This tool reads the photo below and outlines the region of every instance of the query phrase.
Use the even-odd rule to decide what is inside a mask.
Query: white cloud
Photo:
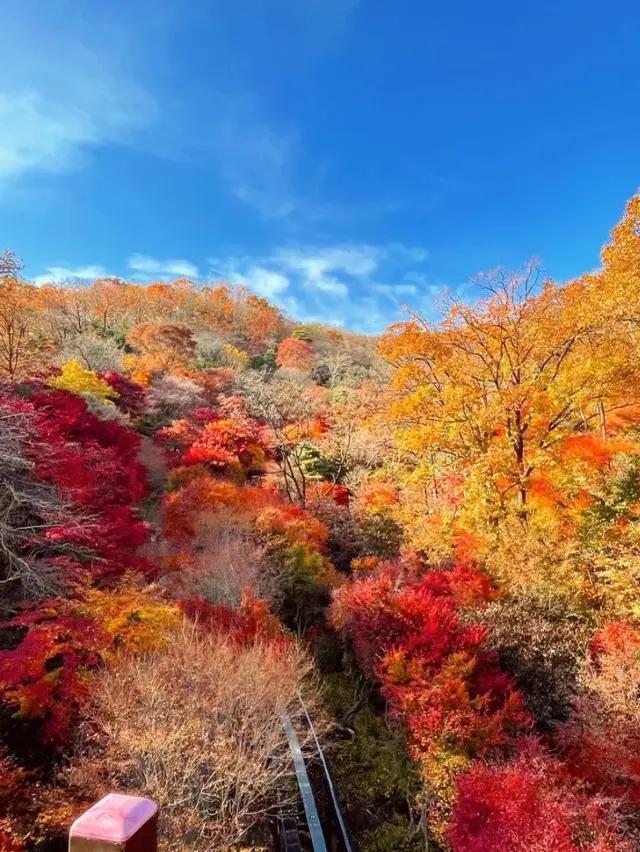
[[[287,246],[260,257],[236,255],[226,259],[214,258],[209,261],[212,275],[247,286],[252,291],[273,301],[290,315],[302,321],[322,321],[347,326],[368,333],[378,330],[399,317],[399,310],[403,302],[410,300],[418,306],[426,299],[430,305],[431,295],[417,278],[425,274],[421,270],[428,256],[427,251],[418,247],[410,249],[398,243],[378,246],[365,243],[347,243],[330,246]],[[413,271],[417,280],[409,280]]]
[[[427,252],[417,248],[410,252],[396,244],[378,246],[366,243],[345,243],[331,246],[285,246],[263,255],[233,254],[207,260],[208,268],[204,278],[239,284],[280,306],[290,316],[301,321],[316,321],[345,326],[364,333],[374,333],[400,318],[400,307],[409,300],[415,309],[430,312],[434,306],[434,287],[427,282],[423,267]],[[187,259],[161,260],[149,255],[135,254],[127,260],[127,266],[143,284],[155,280],[172,280],[178,277],[201,278],[198,267]],[[95,264],[77,268],[54,266],[34,278],[36,284],[59,283],[69,279],[88,281],[100,277],[110,277],[103,267]]]
[[[418,288],[412,284],[400,284],[396,285],[380,284],[372,284],[372,290],[388,297],[397,302],[398,297],[407,296],[415,296],[418,292]]]
[[[7,190],[29,177],[70,172],[85,166],[100,148],[110,145],[132,145],[165,158],[189,159],[214,168],[231,195],[265,219],[293,222],[366,218],[389,211],[389,202],[329,203],[321,198],[325,163],[308,161],[297,127],[276,114],[261,100],[250,82],[257,58],[247,53],[243,23],[250,17],[254,26],[264,29],[266,39],[275,18],[290,34],[289,61],[301,71],[341,40],[357,0],[276,0],[271,9],[259,10],[253,0],[242,0],[212,17],[218,29],[215,76],[224,82],[221,91],[212,91],[212,75],[199,72],[175,49],[190,27],[201,23],[198,13],[192,19],[182,0],[137,0],[133,3],[70,2],[66,0],[1,0],[0,11],[3,51],[0,76],[0,202],[6,200]]]
[[[269,268],[259,263],[255,263],[249,258],[231,258],[223,260],[213,258],[209,260],[212,274],[233,284],[242,284],[259,296],[272,300],[284,293],[289,288],[290,280],[281,272]]]
[[[369,245],[345,245],[323,249],[290,249],[282,250],[274,257],[275,261],[300,276],[305,287],[316,289],[328,294],[345,297],[349,294],[348,279],[366,277],[378,267],[379,250]]]
[[[33,278],[33,283],[37,286],[43,286],[49,284],[60,284],[69,281],[75,281],[88,282],[100,278],[114,277],[109,274],[102,266],[96,265],[90,265],[76,268],[54,266],[47,269],[45,273],[38,275]]]
[[[137,254],[128,259],[127,266],[144,280],[172,280],[178,278],[198,278],[200,273],[198,267],[189,261],[182,259],[159,260],[147,255]]]
[[[130,140],[135,131],[153,121],[156,115],[156,106],[151,96],[128,69],[127,54],[120,31],[103,13],[81,15],[56,0],[44,4],[36,0],[5,0],[0,11],[0,27],[3,33],[3,59],[0,67],[0,190],[32,173],[57,173],[76,168],[83,163],[89,151],[103,144]]]
[[[394,255],[403,256],[416,263],[425,263],[429,258],[429,251],[423,247],[419,246],[408,246],[402,243],[394,242],[387,245],[387,253]]]
[[[291,173],[297,139],[296,133],[276,130],[265,121],[252,99],[245,97],[232,99],[221,99],[218,117],[215,128],[215,142],[221,174],[228,183],[232,194],[241,201],[257,210],[264,218],[271,219],[285,218],[294,213],[300,203],[293,189]]]

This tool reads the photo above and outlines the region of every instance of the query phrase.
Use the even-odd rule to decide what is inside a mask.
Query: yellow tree
[[[417,316],[392,328],[381,343],[381,353],[396,367],[393,383],[396,395],[388,415],[394,427],[399,449],[409,456],[436,493],[443,470],[454,468],[483,491],[491,514],[514,506],[522,520],[528,519],[528,497],[533,480],[557,462],[553,450],[569,434],[587,430],[602,417],[602,410],[628,404],[633,391],[628,365],[618,359],[612,364],[600,365],[610,350],[603,343],[613,338],[606,317],[591,309],[588,280],[563,288],[547,282],[539,289],[537,264],[531,264],[516,274],[499,271],[477,281],[487,296],[476,305],[452,303],[444,321],[437,326]]]
[[[610,306],[616,305],[618,315],[636,326],[640,323],[640,191],[628,202],[622,219],[612,231],[610,242],[602,250],[603,270],[602,274]]]

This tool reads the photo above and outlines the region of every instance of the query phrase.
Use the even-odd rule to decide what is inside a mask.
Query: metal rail
[[[314,797],[299,741],[289,716],[286,712],[282,714],[283,726],[288,740],[300,791],[314,852],[328,852],[321,826]]]
[[[306,706],[299,691],[298,698],[303,710],[315,743],[318,755],[321,761],[331,797],[335,813],[338,821],[345,846],[346,852],[353,852],[346,826],[341,810],[331,775],[326,761],[325,756]]]

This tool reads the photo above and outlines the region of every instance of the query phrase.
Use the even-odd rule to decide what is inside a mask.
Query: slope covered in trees
[[[640,362],[640,196],[634,197],[603,251],[603,268],[565,285],[540,280],[538,267],[481,276],[476,304],[448,302],[439,323],[413,315],[375,340],[317,325],[296,325],[269,303],[231,285],[201,286],[185,281],[145,286],[109,279],[86,286],[34,287],[23,278],[20,263],[6,252],[0,268],[0,582],[0,849],[57,849],[75,812],[109,788],[151,795],[162,805],[164,848],[268,847],[277,806],[295,794],[279,713],[283,705],[297,718],[301,690],[322,730],[349,828],[361,851],[439,849],[454,852],[631,852],[640,842]]]

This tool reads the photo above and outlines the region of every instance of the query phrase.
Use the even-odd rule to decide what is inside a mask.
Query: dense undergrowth
[[[280,716],[283,707],[298,719],[302,693],[320,727],[349,828],[360,852],[431,849],[455,852],[631,852],[640,840],[640,594],[640,363],[640,200],[636,196],[604,249],[603,269],[563,286],[537,280],[537,267],[482,277],[485,298],[474,305],[449,303],[439,324],[412,317],[376,340],[317,325],[296,325],[265,301],[232,286],[196,286],[187,281],[142,286],[109,279],[84,287],[33,287],[12,255],[3,255],[0,283],[0,619],[0,848],[9,852],[61,849],[72,817],[103,792],[116,788],[152,796],[162,804],[162,841],[165,848],[269,848],[276,809],[296,797]]]

